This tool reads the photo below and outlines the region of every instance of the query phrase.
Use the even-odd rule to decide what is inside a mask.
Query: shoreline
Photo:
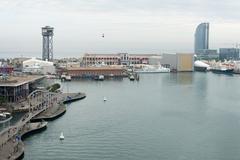
[[[46,110],[34,115],[30,118],[28,113],[26,113],[28,120],[24,115],[23,119],[18,120],[18,123],[23,123],[22,126],[19,130],[15,129],[17,126],[21,126],[20,124],[19,124],[14,127],[7,128],[5,133],[4,134],[5,136],[1,138],[7,137],[5,138],[9,137],[6,142],[3,143],[0,149],[1,158],[4,160],[20,160],[24,158],[24,145],[23,140],[32,135],[36,133],[39,133],[46,130],[48,122],[42,121],[44,120],[48,121],[52,121],[60,117],[66,113],[66,107],[64,102],[63,104],[65,97],[66,99],[67,94],[62,94],[62,97],[60,97],[59,102],[55,105],[51,107]],[[72,93],[71,95],[73,98],[72,97],[70,101],[68,99],[67,103],[71,103],[71,102],[84,99],[87,95],[84,93]],[[14,134],[10,137],[9,135],[10,133]]]

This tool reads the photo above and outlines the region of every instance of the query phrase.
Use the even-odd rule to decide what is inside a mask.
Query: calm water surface
[[[54,121],[49,123],[47,130],[26,139],[25,160],[51,160],[55,159],[62,160],[68,159],[73,160],[94,160],[98,159],[115,160],[144,160],[148,159],[155,160],[159,159],[170,160],[240,160],[240,76],[232,76],[220,75],[209,73],[180,73],[178,74],[170,74],[140,75],[140,82],[132,82],[127,79],[98,82],[94,81],[74,81],[67,83],[63,83],[65,91],[76,92],[84,92],[88,95],[86,99],[73,103],[67,107],[67,111],[64,116]],[[60,132],[64,133],[65,139],[62,143],[59,140]],[[108,98],[107,102],[103,102],[104,95]]]

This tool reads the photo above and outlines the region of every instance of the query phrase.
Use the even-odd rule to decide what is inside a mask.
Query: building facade
[[[82,65],[85,66],[91,66],[103,64],[110,65],[118,65],[120,62],[120,57],[116,54],[85,54],[83,57],[82,61]]]
[[[200,59],[210,60],[213,59],[218,59],[219,58],[219,54],[218,54],[217,50],[213,49],[203,49],[205,50],[201,50],[201,54],[197,54],[197,57]]]
[[[118,54],[86,54],[83,56],[81,66],[92,66],[105,64],[106,65],[123,65],[142,64],[149,64],[149,59],[151,58],[152,61],[153,57],[157,57],[159,60],[160,55],[154,54],[132,54],[124,53],[120,53]]]
[[[177,71],[180,72],[190,72],[194,70],[194,58],[193,54],[189,53],[178,53],[180,54],[176,54],[177,62]]]
[[[237,48],[220,48],[219,51],[219,59],[223,61],[224,60],[238,60],[240,59],[239,56],[239,52],[240,50]]]
[[[194,46],[194,50],[195,54],[201,54],[205,51],[203,50],[208,50],[209,48],[209,23],[202,23],[198,25],[196,29],[194,37],[195,39]]]
[[[163,54],[162,56],[161,63],[163,66],[171,69],[171,71],[176,72],[190,72],[194,70],[194,54],[190,53],[179,53],[175,54]]]
[[[37,83],[45,78],[44,76],[35,76],[26,75],[22,76],[10,76],[6,79],[0,79],[0,97],[4,98],[6,101],[7,102],[18,102],[26,99],[30,92],[31,92],[34,90],[35,86]]]
[[[71,76],[73,78],[84,78],[97,76],[102,75],[107,76],[105,77],[111,76],[118,77],[122,77],[124,74],[124,69],[120,67],[82,67],[78,68],[68,68],[66,72],[67,72],[67,75]]]
[[[55,67],[53,63],[54,62],[44,61],[34,58],[27,60],[23,62],[23,72],[35,74],[55,74]]]

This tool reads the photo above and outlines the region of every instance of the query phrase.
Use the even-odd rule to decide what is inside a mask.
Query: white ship
[[[168,68],[166,68],[160,65],[155,66],[149,65],[145,65],[143,66],[139,69],[135,69],[135,72],[138,73],[169,73],[170,71],[170,69]]]
[[[197,71],[205,72],[210,69],[210,66],[207,64],[201,61],[198,60],[194,62],[194,70]]]

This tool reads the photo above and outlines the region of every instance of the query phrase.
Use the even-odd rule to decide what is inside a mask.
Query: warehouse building
[[[177,53],[175,54],[164,54],[162,55],[162,59],[160,60],[161,64],[165,67],[167,67],[171,69],[171,71],[176,72],[190,72],[194,70],[194,54],[188,53]]]
[[[45,61],[34,58],[27,60],[23,62],[23,72],[35,74],[55,74],[55,67],[53,63],[54,62]]]

